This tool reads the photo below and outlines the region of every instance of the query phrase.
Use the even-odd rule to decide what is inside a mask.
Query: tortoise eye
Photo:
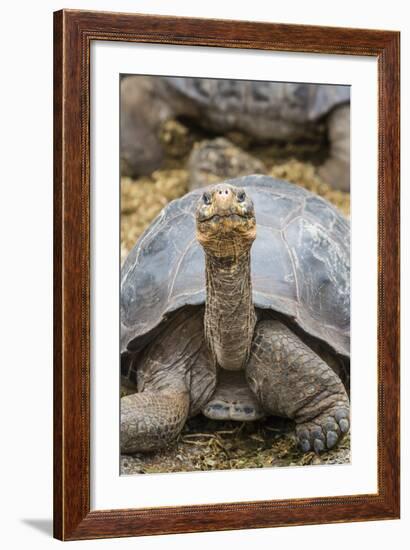
[[[205,192],[202,197],[204,204],[209,205],[211,204],[211,197],[210,193],[206,192]]]
[[[239,191],[237,195],[237,198],[238,202],[244,202],[246,197],[246,195],[244,191]]]

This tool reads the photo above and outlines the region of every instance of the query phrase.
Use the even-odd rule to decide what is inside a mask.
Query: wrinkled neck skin
[[[238,370],[243,369],[248,358],[256,321],[256,315],[252,300],[252,295],[250,265],[250,248],[237,257],[219,257],[206,253],[206,299],[204,323],[205,327],[205,338],[215,360],[220,367],[229,370]]]

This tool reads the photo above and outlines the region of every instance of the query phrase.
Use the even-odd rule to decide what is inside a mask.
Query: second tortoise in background
[[[161,165],[164,154],[159,136],[161,126],[169,119],[182,118],[187,119],[215,135],[225,135],[233,131],[242,132],[255,142],[265,143],[273,140],[287,142],[302,140],[324,132],[329,142],[329,155],[318,171],[321,177],[334,188],[348,191],[350,183],[350,86],[210,79],[166,77],[129,76],[123,77],[121,84],[121,162],[123,175],[134,177],[150,173]]]

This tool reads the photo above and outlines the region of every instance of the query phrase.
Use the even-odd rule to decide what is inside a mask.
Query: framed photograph
[[[399,146],[399,32],[65,10],[54,13],[54,535],[61,540],[70,540],[399,518],[400,503],[399,468]]]

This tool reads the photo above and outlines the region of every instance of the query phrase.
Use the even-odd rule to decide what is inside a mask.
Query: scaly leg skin
[[[142,355],[137,355],[134,363],[131,356],[124,355],[124,367],[127,374],[136,384],[137,393],[123,397],[121,401],[121,451],[125,453],[144,452],[158,449],[175,440],[181,431],[188,416],[196,415],[209,400],[215,389],[216,383],[215,368],[204,340],[203,319],[203,309],[191,310],[187,308],[176,313],[163,330],[146,349]]]
[[[189,397],[187,392],[169,390],[161,392],[153,392],[147,391],[126,396],[121,399],[121,452],[125,454],[150,451],[163,447],[175,439],[181,431],[187,419],[189,407]]]
[[[296,423],[296,435],[300,449],[304,452],[312,450],[318,453],[334,447],[349,429],[349,400],[342,382],[333,370],[289,329],[278,321],[268,320],[257,323],[249,361],[246,370],[247,381],[267,412],[273,415],[294,419]]]

